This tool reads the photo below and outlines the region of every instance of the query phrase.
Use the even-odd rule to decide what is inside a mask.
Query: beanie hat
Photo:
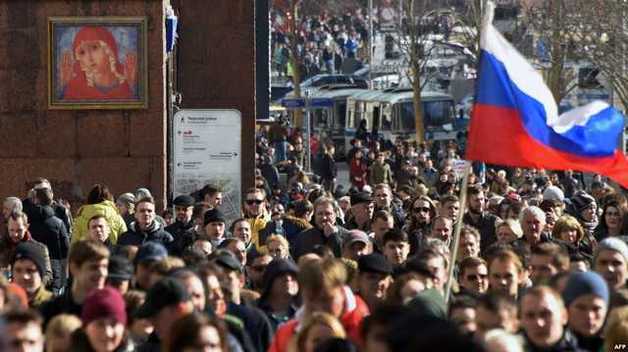
[[[103,318],[112,318],[117,322],[126,325],[127,321],[127,318],[125,302],[119,291],[110,287],[106,287],[102,289],[95,289],[89,293],[84,302],[81,315],[83,326],[87,326],[91,322]]]
[[[207,211],[204,216],[204,226],[208,225],[209,223],[216,222],[221,222],[226,223],[225,217],[223,213],[219,210],[214,208]]]
[[[589,271],[591,272],[584,272],[574,273],[569,276],[566,286],[562,294],[563,299],[567,307],[575,300],[580,297],[585,295],[592,294],[604,300],[607,305],[609,304],[609,290],[606,282],[598,273]]]
[[[621,254],[628,263],[628,246],[625,242],[618,238],[613,237],[609,237],[599,242],[594,254],[594,259],[598,259],[597,258],[599,254],[602,250],[610,250],[615,251]]]
[[[43,277],[46,271],[46,262],[44,256],[41,249],[33,242],[28,241],[20,243],[16,246],[15,253],[11,261],[12,266],[16,261],[26,259],[31,260],[35,265],[41,277]]]
[[[555,186],[548,186],[543,193],[543,200],[551,200],[558,201],[562,203],[564,200],[564,193],[559,187]]]
[[[571,199],[574,209],[577,213],[576,215],[577,215],[592,204],[595,204],[595,200],[592,196],[587,193],[583,191],[580,191],[575,194]]]

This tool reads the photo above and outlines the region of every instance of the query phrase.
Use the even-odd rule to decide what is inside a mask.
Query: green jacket
[[[385,183],[391,185],[393,182],[392,177],[392,173],[389,165],[385,163],[382,165],[376,162],[370,166],[369,183],[371,185],[376,185],[381,183]]]

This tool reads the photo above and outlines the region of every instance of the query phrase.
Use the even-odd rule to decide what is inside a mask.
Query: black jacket
[[[330,248],[336,257],[340,257],[341,255],[342,245],[343,239],[347,236],[348,232],[346,229],[336,224],[338,231],[329,236],[325,236],[322,230],[315,227],[304,231],[299,234],[296,239],[295,244],[292,250],[292,256],[296,261],[301,256],[305,254],[312,253],[317,245],[324,245]]]
[[[41,217],[41,208],[42,206],[34,204],[30,198],[25,198],[27,199],[22,200],[23,208],[24,213],[28,216],[30,227],[31,232],[38,227],[43,220]],[[54,200],[51,206],[54,212],[54,215],[62,221],[66,227],[67,232],[71,235],[72,231],[72,219],[68,209],[59,203]]]
[[[69,247],[69,235],[65,225],[62,220],[55,216],[55,212],[51,206],[38,206],[38,219],[37,226],[31,226],[30,229],[31,234],[34,240],[43,244],[48,248],[50,259],[55,260],[63,259],[67,258]]]
[[[249,336],[255,350],[258,351],[267,351],[272,340],[273,334],[272,326],[262,311],[257,308],[247,306],[242,304],[238,305],[229,302],[227,314],[229,314],[239,318],[244,324],[245,329]]]
[[[320,175],[322,180],[332,180],[337,177],[337,169],[334,158],[328,154],[323,154],[320,160],[319,169]]]
[[[565,330],[562,338],[557,343],[552,346],[548,348],[541,348],[533,345],[525,333],[523,335],[525,342],[524,350],[527,352],[585,352],[585,350],[579,347],[576,338],[569,330]]]
[[[181,257],[185,249],[189,247],[194,243],[195,239],[194,225],[194,220],[192,220],[187,223],[176,221],[163,229],[174,237],[174,241],[170,243],[169,254]]]
[[[118,240],[117,245],[121,246],[130,245],[139,247],[146,242],[151,241],[161,242],[167,249],[174,240],[172,235],[164,230],[161,225],[155,219],[146,231],[140,230],[135,222],[131,224],[129,230],[121,235]]]
[[[56,316],[60,314],[71,314],[80,317],[82,310],[82,304],[75,303],[72,294],[70,287],[66,287],[65,292],[61,295],[50,300],[42,304],[39,309],[44,319],[44,330],[50,320]]]
[[[471,216],[468,212],[463,216],[463,223],[475,227],[480,232],[481,240],[481,251],[483,252],[485,249],[496,241],[495,225],[498,219],[496,216],[485,211],[477,221],[474,221]]]

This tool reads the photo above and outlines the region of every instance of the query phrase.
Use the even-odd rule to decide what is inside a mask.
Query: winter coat
[[[88,223],[91,218],[96,215],[103,215],[108,224],[110,229],[109,240],[114,244],[117,242],[118,236],[127,231],[127,227],[125,221],[119,214],[117,208],[114,203],[108,200],[103,201],[103,202],[95,204],[88,204],[81,207],[78,212],[74,224],[74,231],[72,239],[72,243],[85,239],[88,231]]]
[[[49,253],[46,245],[34,240],[29,232],[27,231],[21,241],[15,243],[5,236],[5,237],[0,238],[0,268],[8,268],[15,254],[15,250],[18,244],[24,242],[30,242],[34,244],[39,248],[45,263],[45,273],[42,275],[43,283],[46,284],[52,279],[52,272]]]
[[[161,242],[167,249],[174,240],[172,235],[163,229],[163,226],[155,220],[154,220],[150,226],[144,231],[140,229],[136,222],[132,223],[130,229],[118,238],[118,246],[124,246],[129,245],[138,247],[146,242],[151,241]]]
[[[40,226],[36,228],[31,227],[31,232],[33,239],[45,245],[48,249],[51,260],[55,260],[66,259],[68,254],[70,238],[65,225],[62,220],[55,216],[55,212],[51,206],[41,206],[39,214],[41,222]]]

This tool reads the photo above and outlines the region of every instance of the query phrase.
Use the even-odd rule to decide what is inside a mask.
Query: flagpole
[[[456,222],[453,240],[453,248],[451,248],[451,257],[449,263],[448,279],[445,292],[445,301],[447,305],[450,300],[454,277],[454,272],[458,250],[460,235],[462,229],[463,223],[462,219],[466,208],[468,181],[469,175],[471,171],[471,162],[468,163],[464,170],[459,200],[460,200],[460,213]]]

